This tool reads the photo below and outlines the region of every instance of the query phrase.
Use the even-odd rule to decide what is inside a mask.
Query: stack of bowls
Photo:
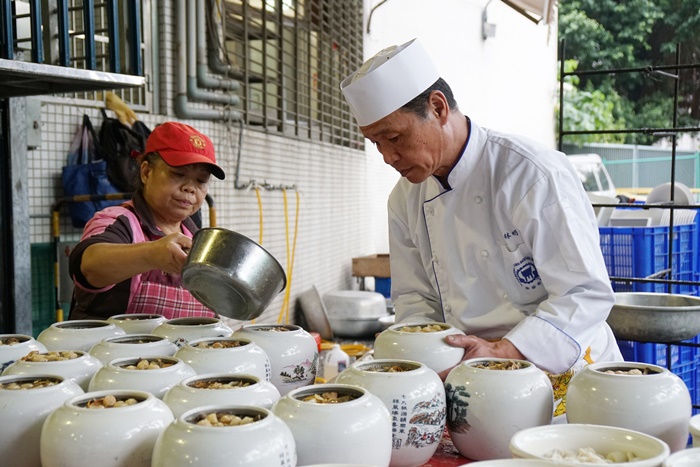
[[[380,319],[389,315],[385,298],[382,294],[370,291],[351,290],[327,292],[323,297],[323,301],[328,312],[328,318],[334,335],[346,337],[373,337],[376,333],[381,332],[384,327]]]

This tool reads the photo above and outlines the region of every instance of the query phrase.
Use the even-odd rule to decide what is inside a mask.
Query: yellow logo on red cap
[[[206,143],[204,139],[200,136],[195,134],[191,134],[189,139],[193,146],[194,146],[198,149],[203,149],[206,147]]]

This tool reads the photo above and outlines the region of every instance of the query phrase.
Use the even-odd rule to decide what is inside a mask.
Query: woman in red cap
[[[70,272],[75,284],[69,319],[104,319],[115,314],[130,313],[157,313],[169,318],[192,316],[217,316],[214,312],[208,309],[193,297],[182,285],[181,270],[192,242],[192,236],[198,229],[190,217],[199,210],[207,194],[211,175],[224,180],[225,173],[216,163],[214,147],[209,138],[190,126],[176,122],[166,122],[156,127],[147,140],[144,154],[135,154],[140,163],[140,186],[135,192],[131,201],[99,211],[86,225],[80,243],[72,250],[70,258]]]

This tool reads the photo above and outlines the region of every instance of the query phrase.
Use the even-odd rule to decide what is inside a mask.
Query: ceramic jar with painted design
[[[454,445],[463,456],[475,460],[505,459],[511,457],[509,446],[511,437],[520,430],[552,423],[554,398],[551,383],[546,373],[528,361],[497,358],[475,358],[463,362],[450,371],[445,381],[447,408],[447,427]]]
[[[270,381],[279,391],[282,396],[294,389],[315,383],[318,364],[318,346],[314,338],[309,333],[299,326],[295,325],[252,325],[245,325],[234,333],[232,337],[248,339],[256,344],[265,351],[270,360]]]
[[[363,387],[382,400],[392,416],[392,442],[391,467],[414,467],[427,463],[436,451],[444,430],[446,418],[445,390],[443,383],[437,374],[422,363],[406,360],[381,359],[365,362],[358,362],[345,370],[335,379],[338,384],[348,384]]]

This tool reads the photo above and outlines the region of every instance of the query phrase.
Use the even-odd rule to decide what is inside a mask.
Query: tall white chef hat
[[[379,120],[405,105],[424,91],[441,77],[427,52],[416,38],[399,46],[391,46],[379,52],[367,61],[355,72],[342,81],[340,87],[359,126],[366,126]]]

